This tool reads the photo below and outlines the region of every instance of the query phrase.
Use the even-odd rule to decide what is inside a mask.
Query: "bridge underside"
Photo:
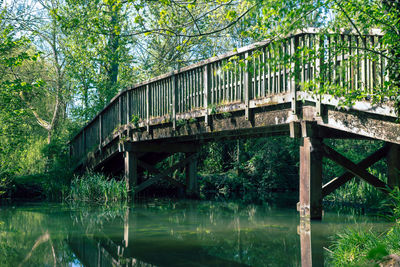
[[[197,196],[199,191],[196,174],[197,154],[202,144],[217,140],[274,136],[290,136],[294,138],[301,138],[300,155],[300,200],[298,206],[301,216],[319,220],[322,216],[322,198],[356,176],[385,192],[386,187],[399,185],[400,153],[400,129],[395,117],[386,115],[379,109],[379,113],[365,105],[357,110],[337,110],[333,104],[317,102],[310,97],[303,97],[303,101],[297,101],[295,111],[290,100],[290,94],[279,96],[280,101],[271,100],[258,103],[255,100],[247,112],[242,103],[221,106],[214,112],[203,110],[182,114],[173,122],[167,118],[155,118],[138,125],[125,124],[107,138],[77,166],[77,170],[88,168],[113,174],[124,173],[128,186],[133,193],[137,194],[161,179],[166,179],[189,196]],[[325,144],[323,140],[329,138],[354,139],[369,139],[387,141],[385,146],[359,163],[354,163]],[[322,181],[322,162],[323,156],[342,166],[347,172],[323,186]],[[366,170],[371,165],[383,158],[387,159],[389,184],[385,184]],[[176,153],[185,153],[181,161],[164,169],[157,169],[156,164]],[[186,170],[186,185],[172,178],[172,172],[182,168]]]

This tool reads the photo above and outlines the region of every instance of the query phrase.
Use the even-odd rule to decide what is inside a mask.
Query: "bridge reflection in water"
[[[216,205],[227,210],[224,215],[211,211],[206,216],[199,214],[197,205],[189,205],[184,209],[164,211],[160,217],[159,210],[160,206],[154,206],[150,204],[147,208],[134,211],[127,209],[123,218],[117,219],[104,228],[100,227],[83,235],[72,236],[67,237],[67,243],[82,264],[86,266],[254,266],[324,266],[324,247],[328,246],[327,236],[331,234],[332,228],[321,222],[310,222],[310,220],[301,220],[300,224],[296,224],[297,217],[294,212],[277,213],[272,210],[270,218],[251,218],[252,208],[240,211],[237,206],[233,208],[226,205]],[[246,214],[250,214],[250,218],[246,218]],[[116,234],[115,229],[120,229]]]

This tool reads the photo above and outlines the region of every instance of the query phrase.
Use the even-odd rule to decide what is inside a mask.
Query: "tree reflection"
[[[53,205],[14,209],[10,208],[2,210],[0,228],[1,232],[0,247],[0,264],[8,266],[47,266],[81,264],[85,266],[119,266],[123,265],[144,266],[191,266],[195,265],[214,266],[298,266],[309,266],[323,262],[321,240],[322,226],[317,224],[301,223],[297,235],[298,218],[295,212],[272,209],[268,207],[227,203],[184,201],[154,201],[129,206],[124,203],[110,206]]]

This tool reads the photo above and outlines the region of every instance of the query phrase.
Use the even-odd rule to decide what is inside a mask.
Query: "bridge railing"
[[[368,92],[372,94],[377,90],[382,90],[384,83],[388,79],[386,58],[380,41],[382,34],[378,31],[372,31],[368,34],[361,36],[351,33],[322,33],[315,29],[309,29],[278,40],[270,40],[254,44],[223,55],[211,58],[198,63],[146,81],[120,93],[91,121],[71,140],[71,157],[82,158],[89,152],[103,145],[105,139],[114,133],[119,126],[129,123],[142,127],[150,124],[153,118],[159,118],[159,123],[171,122],[175,125],[179,114],[195,113],[207,116],[216,107],[234,103],[243,103],[246,110],[250,108],[252,101],[269,98],[272,96],[290,94],[286,101],[292,103],[292,109],[295,113],[296,91],[317,91],[324,87],[328,93],[330,88],[347,91],[352,90]]]

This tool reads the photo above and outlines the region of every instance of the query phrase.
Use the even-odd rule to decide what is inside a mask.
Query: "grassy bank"
[[[393,226],[383,232],[376,232],[371,229],[369,231],[361,230],[347,230],[336,235],[333,239],[333,244],[330,248],[331,252],[329,260],[332,265],[337,266],[378,266],[379,263],[384,264],[381,266],[399,266],[397,265],[388,265],[391,263],[395,263],[400,264],[400,190],[397,188],[390,193],[390,199],[382,206],[386,207],[386,213],[382,213],[382,215],[389,220],[393,221]]]

